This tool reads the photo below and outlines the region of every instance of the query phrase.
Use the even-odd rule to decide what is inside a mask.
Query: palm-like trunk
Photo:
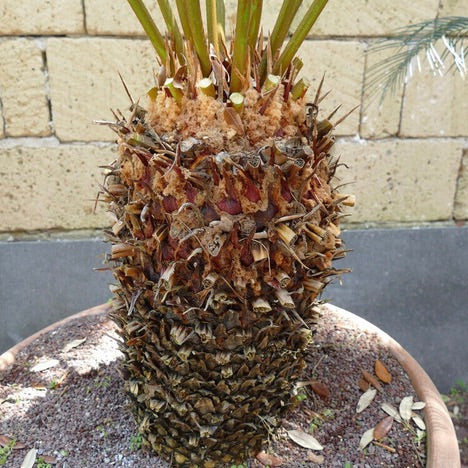
[[[301,375],[316,316],[315,305],[318,296],[334,275],[344,272],[333,267],[332,261],[345,255],[338,226],[343,204],[353,205],[352,197],[338,194],[330,185],[336,166],[330,155],[333,125],[328,119],[317,120],[320,87],[313,104],[305,105],[305,81],[295,82],[300,61],[293,62],[291,57],[281,64],[281,76],[267,75],[263,83],[259,71],[263,53],[270,71],[276,67],[268,47],[248,45],[258,29],[260,2],[239,2],[238,20],[248,25],[243,36],[236,29],[232,58],[224,44],[222,31],[217,35],[219,56],[214,46],[210,55],[211,72],[204,66],[205,33],[197,20],[182,28],[190,40],[184,47],[185,66],[178,62],[178,54],[168,49],[161,58],[166,70],[175,69],[170,79],[161,72],[158,86],[150,91],[148,110],[134,104],[131,116],[115,125],[119,140],[119,158],[110,169],[106,185],[106,200],[116,220],[109,234],[116,280],[113,318],[120,325],[126,387],[133,400],[136,419],[147,443],[162,456],[182,465],[211,467],[240,462],[257,453],[267,437],[294,403],[293,386]],[[214,22],[207,31],[210,38],[216,33]],[[211,19],[218,17],[211,1]]]

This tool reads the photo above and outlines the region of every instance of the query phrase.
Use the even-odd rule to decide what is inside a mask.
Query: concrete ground
[[[324,295],[331,302],[363,317],[383,329],[401,343],[422,365],[442,392],[447,392],[457,379],[468,381],[468,348],[466,344],[468,301],[468,227],[448,228],[351,230],[344,233],[347,248],[353,249],[346,259],[339,261],[338,266],[352,268],[354,273],[343,276],[341,286],[337,283],[329,286]],[[0,353],[39,329],[68,315],[107,301],[111,296],[107,284],[113,280],[109,272],[94,272],[93,268],[101,267],[106,245],[97,239],[0,242]]]

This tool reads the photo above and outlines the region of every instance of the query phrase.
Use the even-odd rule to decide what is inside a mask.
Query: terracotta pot
[[[0,372],[4,370],[9,366],[14,363],[16,355],[36,339],[42,335],[59,327],[75,319],[95,315],[108,313],[110,310],[110,304],[102,304],[67,317],[48,326],[40,330],[17,344],[2,354],[0,356]]]
[[[425,413],[425,418],[427,433],[427,468],[461,468],[460,457],[456,434],[450,417],[446,407],[436,387],[427,374],[414,358],[397,342],[387,334],[367,321],[347,311],[328,304],[323,306],[344,320],[352,322],[356,328],[369,332],[375,333],[379,338],[384,346],[390,351],[399,362],[409,377],[420,401],[426,402]],[[107,304],[103,304],[63,319],[37,332],[0,355],[0,371],[4,370],[15,361],[15,356],[38,337],[50,331],[75,319],[109,312],[110,306]]]
[[[324,307],[330,310],[355,324],[357,328],[374,333],[378,336],[382,343],[398,361],[407,374],[420,401],[426,402],[425,413],[425,420],[427,432],[427,468],[457,468],[461,466],[457,437],[449,414],[445,404],[442,400],[436,387],[428,375],[415,359],[396,341],[386,333],[366,320],[350,312],[327,303]]]

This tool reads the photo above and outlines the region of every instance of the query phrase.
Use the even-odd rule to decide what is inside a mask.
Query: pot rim
[[[364,331],[376,334],[383,345],[387,348],[398,361],[409,377],[419,399],[426,403],[425,412],[425,418],[427,429],[427,461],[426,468],[460,468],[461,464],[457,438],[454,427],[447,409],[436,387],[428,375],[415,359],[395,340],[382,330],[366,320],[350,312],[331,304],[325,304],[320,307],[327,312],[327,310],[352,323]],[[5,370],[14,363],[17,354],[36,339],[44,334],[76,319],[96,315],[102,315],[108,313],[111,309],[111,305],[106,303],[69,316],[42,329],[15,345],[0,355],[0,372]]]
[[[348,311],[330,304],[325,304],[321,307],[332,312],[355,325],[364,331],[376,334],[381,342],[398,361],[407,374],[419,399],[426,403],[425,412],[425,420],[427,428],[427,455],[426,468],[461,468],[460,455],[456,433],[451,418],[438,390],[428,375],[417,361],[393,338],[381,329],[364,319]]]
[[[41,336],[51,331],[76,319],[94,315],[98,315],[107,313],[110,311],[111,307],[110,303],[105,303],[68,316],[45,327],[21,341],[0,355],[0,372],[5,370],[15,362],[16,355],[35,340]]]

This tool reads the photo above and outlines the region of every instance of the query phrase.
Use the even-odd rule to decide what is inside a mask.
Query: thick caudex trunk
[[[338,225],[342,203],[353,204],[347,196],[341,196],[329,186],[336,166],[328,153],[333,143],[329,121],[317,122],[317,108],[300,100],[284,102],[281,85],[270,98],[250,89],[241,114],[208,96],[178,102],[164,94],[152,95],[149,113],[135,104],[129,120],[115,123],[119,136],[119,155],[106,178],[105,197],[115,222],[109,233],[116,284],[113,317],[121,329],[126,388],[134,401],[134,410],[141,435],[162,456],[182,465],[211,467],[240,462],[255,454],[295,400],[292,389],[301,374],[316,315],[313,307],[317,297],[333,276],[342,272],[334,268],[331,261],[344,255]]]

